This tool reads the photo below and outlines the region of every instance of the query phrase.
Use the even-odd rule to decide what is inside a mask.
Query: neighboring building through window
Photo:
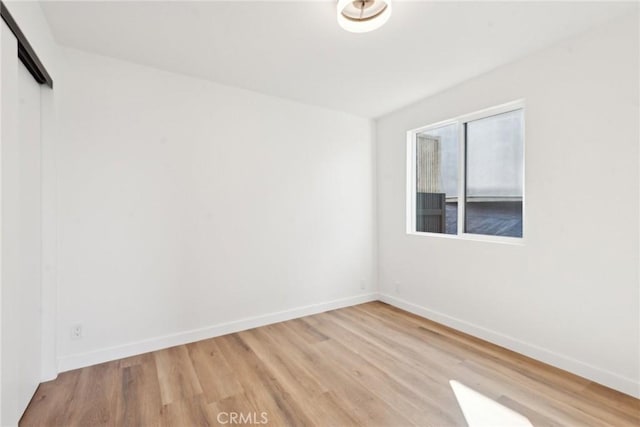
[[[416,233],[437,233],[453,235],[463,235],[467,234],[516,238],[523,237],[524,189],[524,111],[522,103],[513,103],[450,120],[409,132],[409,148],[410,158],[408,231]]]
[[[416,206],[416,231],[457,234],[457,219],[456,208],[458,200],[458,165],[459,161],[458,150],[458,124],[450,124],[421,132],[416,134]]]

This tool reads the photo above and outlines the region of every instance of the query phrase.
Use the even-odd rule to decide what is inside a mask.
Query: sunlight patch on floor
[[[454,380],[450,380],[450,384],[469,427],[527,427],[533,427],[532,423],[524,416],[500,404],[470,388]]]

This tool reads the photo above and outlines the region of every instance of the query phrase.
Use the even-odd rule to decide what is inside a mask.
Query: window
[[[524,188],[524,106],[519,102],[489,109],[408,132],[409,173],[408,180],[408,232],[413,233],[433,233],[462,236],[491,236],[495,239],[523,238]]]

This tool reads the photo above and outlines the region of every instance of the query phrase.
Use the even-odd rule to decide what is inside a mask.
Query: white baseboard
[[[128,357],[240,331],[350,306],[372,301],[379,300],[422,317],[426,318],[532,358],[591,380],[640,399],[640,383],[630,379],[572,358],[509,336],[430,309],[387,294],[368,293],[356,296],[238,320],[145,340],[120,346],[102,349],[90,352],[66,356],[58,359],[58,371],[62,372]]]
[[[58,359],[58,372],[63,372],[119,359],[211,338],[284,321],[363,303],[377,300],[377,293],[370,293],[296,308],[238,320],[149,339],[119,346],[102,349],[85,353],[69,355]]]
[[[401,309],[471,335],[553,366],[570,372],[637,398],[640,398],[640,383],[632,379],[623,377],[619,375],[572,358],[532,344],[524,342],[512,337],[430,309],[387,294],[380,293],[379,300]]]

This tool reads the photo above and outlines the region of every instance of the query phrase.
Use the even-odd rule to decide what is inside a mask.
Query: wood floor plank
[[[585,388],[581,391],[581,395],[589,402],[597,402],[606,408],[611,408],[629,416],[634,420],[636,420],[636,425],[640,425],[640,400],[627,395],[622,394],[616,391],[592,382]]]
[[[223,336],[218,339],[220,348],[227,362],[232,368],[247,395],[254,395],[259,404],[254,405],[261,411],[266,411],[277,425],[295,425],[304,426],[313,424],[289,391],[285,389],[251,349],[237,334]]]
[[[373,395],[364,387],[359,384],[346,374],[336,369],[332,362],[325,359],[323,355],[305,343],[304,338],[290,329],[288,324],[278,324],[264,327],[259,329],[265,330],[280,348],[286,349],[290,362],[294,364],[301,364],[308,367],[308,372],[326,389],[339,400],[343,409],[356,421],[354,425],[387,425],[384,420],[389,420],[395,417],[396,421],[401,420],[402,426],[411,424],[397,412]]]
[[[495,401],[504,396],[514,401],[538,411],[543,408],[545,416],[563,425],[575,425],[602,426],[605,422],[587,414],[576,408],[572,408],[565,402],[555,400],[534,389],[520,386],[509,378],[505,378],[498,372],[493,372],[477,365],[464,362],[454,378],[458,381]]]
[[[463,426],[467,423],[449,381],[455,380],[483,396],[526,417],[534,426],[640,426],[640,401],[585,379],[380,302],[374,302],[332,311],[107,363],[60,374],[56,380],[41,384],[20,422],[20,426],[189,426],[230,425],[230,417],[234,417],[234,425],[255,425],[264,411],[271,426]]]
[[[262,361],[267,364],[277,380],[282,383],[284,387],[295,392],[296,396],[311,399],[315,398],[328,390],[315,380],[307,371],[300,369],[293,363],[277,351],[277,344],[269,340],[269,336],[258,329],[240,333],[240,335],[243,339]],[[309,402],[300,402],[303,403],[311,403]]]
[[[243,389],[231,369],[226,362],[215,340],[206,340],[186,345],[188,353],[208,403],[216,402],[222,399],[242,393]]]
[[[412,334],[422,334],[422,338],[428,340],[441,348],[452,348],[449,344],[453,345],[453,351],[462,357],[463,351],[467,349],[464,353],[464,359],[473,358],[478,361],[495,361],[502,364],[506,364],[512,369],[523,372],[538,381],[551,383],[556,387],[581,393],[591,382],[586,379],[582,378],[519,354],[455,330],[386,304],[378,304],[369,307],[365,310],[360,306],[354,308],[392,323]],[[506,353],[509,357],[504,357]]]
[[[68,426],[103,426],[114,425],[116,421],[117,407],[118,402],[117,395],[119,387],[119,375],[118,362],[108,362],[80,370],[80,374],[73,392],[75,401],[82,398],[82,405],[71,404],[68,408],[68,413],[65,421]],[[96,382],[96,378],[101,379]]]
[[[517,384],[519,388],[535,389],[535,395],[551,402],[555,400],[563,401],[587,415],[597,418],[606,413],[606,419],[601,421],[618,423],[624,425],[629,423],[640,425],[638,400],[593,383],[585,379],[483,341],[458,332],[416,316],[406,316],[404,312],[399,312],[392,322],[400,324],[408,334],[420,334],[402,322],[409,318],[419,325],[418,330],[435,329],[440,331],[437,336],[430,339],[433,344],[444,348],[454,344],[453,351],[466,358],[465,364],[475,364],[492,373],[486,375],[496,376],[500,372],[503,376],[503,381]],[[381,310],[395,312],[396,308],[384,305],[370,310],[363,310],[368,314],[374,316]],[[598,393],[601,398],[584,399],[585,393]],[[605,396],[613,394],[617,399],[607,401]],[[362,306],[354,308],[362,311]]]
[[[356,425],[357,421],[341,406],[336,404],[335,395],[328,390],[326,386],[320,383],[309,370],[304,368],[298,364],[292,362],[290,358],[286,358],[277,351],[278,344],[270,339],[270,336],[259,329],[241,333],[247,343],[259,356],[263,360],[270,365],[275,376],[295,395],[296,399],[304,408],[316,425]],[[323,342],[324,339],[314,342]]]
[[[137,426],[158,425],[162,410],[162,401],[155,360],[150,353],[137,358],[137,363],[130,363],[120,364],[120,389],[116,415],[117,425],[122,426]]]
[[[212,414],[212,425],[224,425],[235,420],[235,425],[250,425],[257,420],[262,421],[264,419],[269,420],[269,414],[265,411],[257,410],[255,399],[251,396],[244,393],[240,394],[224,398],[209,405],[210,411]],[[241,420],[239,414],[244,415]],[[263,412],[265,415],[263,419]]]
[[[212,425],[213,421],[206,401],[203,395],[201,394],[174,400],[170,403],[163,406],[159,422],[154,424],[138,424],[139,426],[150,425],[158,425],[164,427],[182,427],[186,426],[193,427],[203,427]]]
[[[75,393],[76,387],[81,374],[81,370],[60,373],[56,380],[43,383],[39,386],[35,394],[30,403],[29,407],[20,420],[20,425],[31,426],[61,426],[70,424],[68,416],[69,410],[76,405],[78,398]]]
[[[361,339],[368,339],[375,343],[380,347],[392,349],[397,357],[407,360],[411,363],[421,367],[422,369],[437,373],[445,372],[463,361],[463,359],[457,355],[449,356],[441,350],[432,346],[429,342],[416,339],[410,336],[405,332],[398,333],[379,324],[358,323],[363,318],[360,316],[353,316],[349,313],[336,311],[325,314],[330,317],[343,328],[347,329],[361,337]]]
[[[558,427],[564,425],[556,420],[552,419],[547,416],[542,414],[539,412],[534,410],[518,401],[514,400],[507,396],[501,396],[495,401],[511,409],[524,416],[536,427]]]
[[[455,425],[455,418],[450,416],[447,411],[439,407],[396,380],[389,374],[360,357],[341,344],[331,343],[331,346],[317,346],[325,357],[330,357],[337,362],[336,367],[352,375],[354,379],[364,387],[368,388],[372,393],[402,415],[414,425]]]
[[[331,331],[332,339],[353,350],[364,360],[372,365],[380,368],[395,381],[404,386],[421,399],[425,407],[438,412],[443,408],[447,408],[447,415],[450,419],[448,425],[464,425],[464,419],[461,411],[456,409],[455,397],[448,381],[450,377],[444,369],[435,371],[407,361],[400,357],[394,350],[372,340],[365,339],[361,336],[355,334],[347,329],[339,327],[330,317],[322,316],[314,316],[313,319],[304,319],[305,322],[313,322],[320,331]]]
[[[203,393],[202,388],[197,375],[194,369],[186,346],[178,346],[154,352],[154,356],[160,388],[163,405],[167,405],[175,401],[186,399]]]
[[[591,406],[592,402],[585,402],[581,399],[566,393],[560,393],[553,391],[546,385],[518,381],[516,376],[495,367],[489,369],[474,362],[468,361],[463,364],[459,373],[461,378],[466,378],[468,382],[473,381],[476,388],[481,391],[491,387],[499,393],[506,395],[523,404],[538,408],[548,408],[549,415],[554,414],[558,416],[558,420],[563,419],[567,423],[595,426],[614,425],[624,426],[629,425],[627,420],[620,418],[616,413],[609,411],[602,413],[600,409]]]
[[[333,358],[327,358],[325,353],[314,346],[305,346],[303,337],[296,331],[294,323],[286,323],[277,326],[286,331],[278,335],[286,338],[290,348],[303,352],[313,364],[317,376],[317,380],[322,382],[342,399],[348,411],[357,419],[359,424],[364,425],[414,425],[400,411],[393,407],[373,393],[353,375],[338,368]]]

